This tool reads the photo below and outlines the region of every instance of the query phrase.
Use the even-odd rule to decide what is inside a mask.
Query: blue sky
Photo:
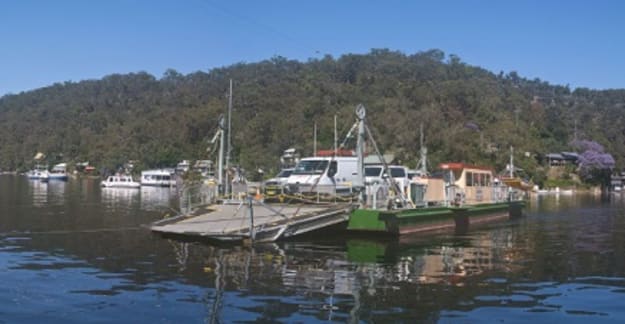
[[[409,54],[434,48],[457,55],[466,63],[481,66],[496,73],[515,71],[526,78],[538,78],[556,84],[598,89],[625,88],[625,1],[477,1],[372,1],[326,0],[304,1],[283,0],[277,1],[151,0],[22,0],[18,1],[0,0],[0,95],[25,91],[59,82],[97,79],[109,74],[146,71],[160,78],[167,68],[187,73],[243,62],[255,62],[278,55],[303,61],[328,54],[336,57],[348,53],[366,53],[372,48],[388,48]]]

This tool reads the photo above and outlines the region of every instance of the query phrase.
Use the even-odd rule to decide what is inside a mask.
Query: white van
[[[365,185],[371,185],[380,184],[384,183],[384,176],[383,178],[384,172],[384,167],[383,165],[379,165],[375,164],[377,165],[366,165],[365,168]]]
[[[371,165],[365,165],[365,184],[370,185],[380,184],[385,182],[389,183],[391,182],[386,180],[389,178],[388,174],[390,173],[390,176],[397,184],[402,193],[406,194],[406,189],[409,185],[410,180],[408,171],[409,171],[406,167],[398,165],[388,165],[388,173],[384,171],[384,165],[378,164]]]
[[[408,194],[408,189],[410,181],[408,174],[408,168],[398,165],[389,165],[389,171],[390,175],[394,180],[403,194],[406,195]]]
[[[308,157],[300,160],[295,167],[288,179],[286,189],[290,193],[304,193],[309,192],[335,194],[344,194],[353,192],[354,186],[363,186],[358,169],[358,162],[356,157]]]

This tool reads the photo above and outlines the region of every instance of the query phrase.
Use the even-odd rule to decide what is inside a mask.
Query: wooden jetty
[[[253,200],[232,204],[211,205],[196,209],[190,214],[164,219],[149,225],[152,231],[164,234],[187,236],[233,242],[248,239],[257,242],[269,242],[302,234],[326,227],[346,223],[354,207],[352,203],[319,205],[291,205],[265,204]]]

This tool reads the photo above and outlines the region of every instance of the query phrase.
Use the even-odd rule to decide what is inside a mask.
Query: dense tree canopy
[[[415,166],[419,153],[419,125],[423,123],[431,164],[450,160],[489,164],[502,169],[508,159],[509,146],[514,146],[519,166],[530,171],[536,167],[536,158],[525,158],[525,151],[538,156],[553,151],[571,150],[567,143],[576,138],[593,140],[603,145],[621,168],[625,160],[625,90],[575,89],[522,78],[515,72],[497,74],[462,62],[459,57],[434,50],[409,55],[385,49],[374,49],[368,55],[347,54],[337,58],[329,56],[302,62],[276,57],[256,63],[245,63],[184,75],[170,69],[159,79],[147,73],[115,74],[99,80],[59,83],[51,86],[0,98],[0,169],[28,169],[36,152],[45,152],[50,159],[72,162],[89,161],[96,166],[112,168],[128,160],[137,160],[142,167],[170,166],[182,159],[208,158],[208,141],[217,129],[217,117],[226,112],[229,79],[234,79],[234,89],[232,125],[233,159],[248,169],[262,168],[275,173],[281,151],[289,147],[295,147],[310,155],[313,145],[313,125],[317,122],[319,147],[331,148],[333,140],[333,118],[338,115],[339,129],[344,134],[354,121],[354,107],[361,102],[368,108],[368,121],[381,149],[394,152],[404,163]]]

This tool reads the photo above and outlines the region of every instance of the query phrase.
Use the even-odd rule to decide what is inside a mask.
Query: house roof
[[[546,157],[551,160],[560,160],[575,161],[579,159],[579,154],[575,152],[562,152],[558,153],[550,153],[546,154]]]
[[[545,156],[549,159],[556,159],[563,160],[564,158],[562,154],[558,153],[549,153]]]
[[[561,152],[562,155],[565,159],[570,160],[577,160],[579,158],[579,154],[575,152]]]

